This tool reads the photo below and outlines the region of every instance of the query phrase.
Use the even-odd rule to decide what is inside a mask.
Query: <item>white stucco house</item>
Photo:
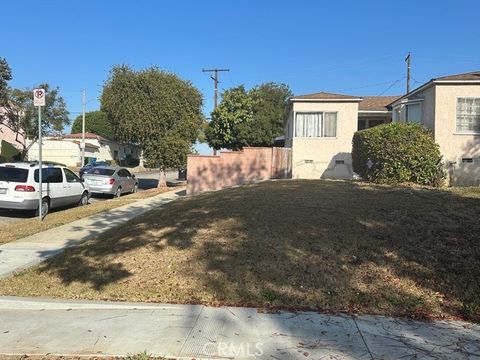
[[[392,121],[392,112],[387,106],[400,96],[369,96],[361,97],[342,94],[336,94],[321,92],[312,94],[290,97],[289,113],[285,123],[285,146],[292,148],[292,178],[316,179],[321,178],[340,178],[351,179],[353,175],[351,151],[353,134],[357,131]]]
[[[128,158],[139,159],[140,155],[140,147],[129,144],[123,144],[92,133],[85,133],[85,158],[94,158],[98,161],[115,161],[119,162]],[[42,158],[45,160],[58,162],[70,166],[80,166],[81,160],[81,146],[82,133],[70,134],[65,135],[60,138],[47,138],[42,141]],[[38,143],[33,144],[28,153],[29,160],[34,160],[38,159]]]
[[[343,94],[319,93],[291,97],[288,116],[285,122],[285,146],[292,148],[292,178],[352,178],[353,174],[351,157],[352,139],[354,132],[386,122],[392,121],[421,123],[432,130],[435,140],[439,144],[448,175],[447,181],[453,185],[480,185],[480,71],[435,78],[420,86],[404,96],[385,97],[353,96]]]

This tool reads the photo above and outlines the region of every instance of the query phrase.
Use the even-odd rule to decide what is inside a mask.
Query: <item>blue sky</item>
[[[480,70],[480,28],[478,24],[480,2],[476,1],[301,1],[171,1],[30,1],[7,1],[2,6],[2,34],[0,42],[0,57],[5,57],[13,70],[12,87],[31,87],[43,81],[59,87],[73,119],[81,110],[81,88],[87,88],[87,111],[99,109],[98,97],[112,65],[125,63],[139,69],[151,65],[174,72],[199,88],[205,97],[205,114],[209,114],[213,104],[213,83],[209,76],[201,72],[201,68],[228,67],[231,71],[221,75],[220,89],[244,84],[248,87],[268,81],[287,83],[295,94],[328,91],[359,95],[401,94],[405,89],[405,56],[411,50],[412,56],[414,86],[436,76]]]

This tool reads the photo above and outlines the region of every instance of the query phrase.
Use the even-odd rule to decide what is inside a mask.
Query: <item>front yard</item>
[[[81,245],[73,248],[37,267],[0,281],[0,294],[75,298],[249,306],[290,309],[311,309],[335,312],[339,311],[406,316],[419,319],[434,318],[460,318],[480,322],[480,189],[443,190],[379,186],[337,181],[276,181],[226,190],[178,200]]]

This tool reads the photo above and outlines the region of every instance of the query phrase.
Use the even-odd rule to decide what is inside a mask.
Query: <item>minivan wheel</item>
[[[118,198],[120,197],[122,193],[122,190],[119,186],[116,191],[114,197]]]
[[[43,199],[42,202],[41,210],[42,214],[42,218],[43,218],[48,214],[50,207],[49,200],[47,199]],[[35,212],[35,216],[39,216],[39,209],[37,208]]]
[[[78,205],[80,206],[84,206],[88,204],[88,193],[85,192],[83,193]]]

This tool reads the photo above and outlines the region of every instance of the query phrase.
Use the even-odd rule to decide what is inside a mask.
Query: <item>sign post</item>
[[[42,134],[41,111],[41,107],[45,105],[45,89],[33,89],[34,101],[34,106],[38,106],[38,130],[39,160],[38,158],[39,166],[38,176],[39,186],[39,221],[43,220],[42,202],[43,198],[42,170]]]

